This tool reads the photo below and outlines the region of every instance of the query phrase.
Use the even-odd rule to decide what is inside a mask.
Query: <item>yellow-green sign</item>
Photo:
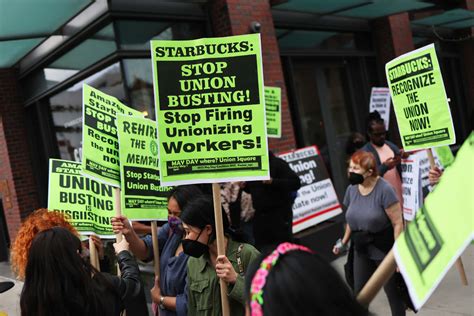
[[[164,187],[160,186],[158,156],[157,130],[155,122],[145,118],[135,117],[118,114],[117,117],[119,148],[121,181],[122,185],[121,190],[121,201],[122,211],[129,219],[140,220],[166,220],[168,212],[167,209],[167,194],[173,187]]]
[[[85,84],[83,86],[83,112],[82,171],[84,175],[95,179],[98,181],[118,187],[120,187],[119,152],[119,146],[117,137],[116,116],[117,113],[132,115],[143,116],[141,113],[126,106],[117,99]]]
[[[113,187],[90,178],[81,175],[82,168],[80,163],[66,160],[50,159],[49,172],[48,210],[57,211],[65,214],[74,227],[82,234],[96,234],[102,237],[114,237],[111,225],[110,218],[115,215]]]
[[[415,307],[419,309],[427,300],[452,265],[474,238],[474,180],[472,176],[474,172],[473,162],[474,158],[474,132],[469,137],[459,151],[453,164],[446,169],[434,191],[429,194],[423,207],[418,211],[414,220],[407,225],[406,231],[401,234],[397,240],[394,248],[396,261],[408,286],[409,292]]]
[[[400,56],[389,62],[385,66],[386,74],[403,146],[405,150],[414,150],[455,144],[455,134],[448,102],[434,44],[424,47]]]
[[[438,147],[434,148],[437,155],[441,164],[442,164],[443,168],[446,168],[451,165],[454,161],[454,156],[449,146],[441,146],[443,147]]]
[[[281,137],[281,89],[278,87],[265,87],[265,101],[266,115],[267,133],[268,137],[272,137],[279,138]]]
[[[269,171],[265,119],[263,78],[260,39],[259,34],[252,34],[219,38],[209,38],[185,41],[151,41],[153,72],[160,161],[160,176],[163,185],[221,182],[236,180],[261,180],[269,178]]]

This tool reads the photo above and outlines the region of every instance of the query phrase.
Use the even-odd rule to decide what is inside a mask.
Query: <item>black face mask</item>
[[[364,178],[362,174],[354,173],[355,172],[350,172],[349,175],[349,181],[351,185],[353,185],[360,184],[364,182]]]
[[[196,240],[184,239],[182,240],[183,252],[188,255],[197,258],[201,257],[203,254],[207,252],[209,248],[208,245],[202,243],[198,241],[197,240],[201,234],[203,230],[201,230],[201,231],[197,237]]]

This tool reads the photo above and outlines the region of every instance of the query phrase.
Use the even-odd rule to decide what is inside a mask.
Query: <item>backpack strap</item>
[[[238,248],[236,256],[239,272],[240,275],[243,276],[244,276],[244,270],[241,257],[242,251],[242,250],[244,246],[243,244],[240,244]]]

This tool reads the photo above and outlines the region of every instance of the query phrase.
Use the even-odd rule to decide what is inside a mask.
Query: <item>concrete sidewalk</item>
[[[469,284],[470,285],[462,287],[457,269],[453,266],[429,300],[416,315],[424,316],[474,315],[474,305],[473,301],[474,297],[474,248],[472,245],[467,248],[462,257]],[[0,295],[0,312],[6,312],[8,316],[20,316],[19,301],[22,286],[22,282],[14,281],[8,264],[2,262],[0,265],[0,281],[12,280],[17,284],[12,289]],[[382,290],[376,297],[370,306],[370,311],[376,315],[384,316],[390,314],[389,306],[384,292]],[[346,257],[342,257],[333,262],[334,267],[342,274],[343,272],[343,266],[346,261]],[[414,313],[410,312],[406,315],[415,315]]]
[[[469,285],[463,286],[460,280],[459,274],[455,266],[451,268],[431,297],[418,313],[408,312],[407,315],[434,316],[454,315],[458,316],[463,315],[474,315],[474,247],[470,244],[462,256],[462,259],[467,276]],[[371,304],[369,310],[376,315],[384,316],[391,314],[388,301],[383,290],[381,290]],[[334,260],[333,265],[337,271],[343,275],[343,266],[346,261],[345,257]]]

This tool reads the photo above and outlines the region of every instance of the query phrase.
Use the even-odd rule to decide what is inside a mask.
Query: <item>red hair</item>
[[[366,170],[372,169],[373,170],[372,177],[376,177],[378,174],[376,159],[374,155],[371,153],[360,150],[356,152],[351,156],[351,161],[355,164],[357,164],[362,168]]]
[[[20,279],[24,279],[25,274],[25,270],[27,263],[29,250],[32,242],[36,235],[41,232],[50,228],[59,226],[67,229],[76,236],[79,236],[77,230],[70,224],[62,213],[46,210],[48,209],[38,209],[27,217],[20,228],[11,248],[11,260],[12,270]]]

